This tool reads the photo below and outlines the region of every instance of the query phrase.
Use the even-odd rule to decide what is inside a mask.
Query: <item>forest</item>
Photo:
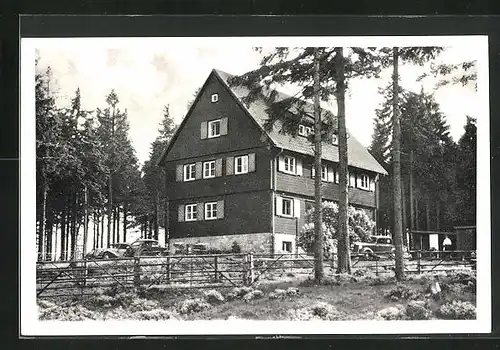
[[[130,139],[127,108],[113,89],[102,98],[103,104],[92,110],[83,110],[79,88],[75,91],[69,106],[56,105],[57,93],[50,87],[53,79],[50,67],[43,71],[36,69],[36,177],[37,248],[39,260],[64,260],[81,258],[89,250],[129,240],[131,231],[140,232],[141,237],[159,239],[161,230],[168,227],[167,217],[168,203],[163,169],[156,165],[164,148],[174,134],[176,126],[166,103],[155,140],[151,143],[149,159],[140,166]],[[400,140],[397,163],[400,167],[402,228],[429,230],[451,230],[454,226],[475,224],[476,168],[476,121],[472,116],[468,117],[461,138],[456,142],[451,138],[445,117],[431,94],[410,92],[403,87],[392,84],[379,92],[386,100],[375,112],[373,137],[369,150],[390,174],[380,178],[378,229],[393,231],[394,221],[394,174],[394,130],[400,133],[396,138]],[[340,95],[340,85],[344,91],[349,87],[341,85],[340,74],[345,74],[346,81],[353,77],[377,75],[381,68],[391,62],[391,50],[380,51],[375,54],[352,50],[353,61],[347,61],[338,47],[327,53],[325,49],[312,50],[308,47],[301,59],[308,55],[312,57],[306,72],[300,70],[307,65],[295,60],[287,74],[280,75],[284,64],[271,66],[272,58],[284,59],[284,52],[278,49],[275,56],[263,58],[262,67],[274,83],[315,81],[316,86],[305,86],[302,98],[315,100],[315,104],[334,96],[340,101],[344,101],[344,95]],[[443,76],[455,70],[469,71],[471,63],[460,66],[435,68],[431,73],[437,76]],[[319,84],[328,66],[338,73],[333,87]],[[423,50],[417,51],[412,60],[431,60],[434,56]],[[467,84],[474,76],[463,73],[462,78],[451,80],[452,84]],[[400,129],[394,129],[394,100],[398,104]],[[261,70],[242,78],[263,78]],[[410,60],[406,51],[401,52],[402,59]],[[168,234],[164,234],[163,244],[168,244]],[[337,124],[335,128],[346,128]]]

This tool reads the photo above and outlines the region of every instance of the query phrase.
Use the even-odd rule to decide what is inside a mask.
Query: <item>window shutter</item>
[[[248,156],[248,172],[254,172],[256,169],[255,157],[255,153],[250,153]]]
[[[183,165],[180,164],[176,166],[176,181],[178,181],[178,182],[183,180]]]
[[[276,214],[278,215],[282,215],[282,200],[281,196],[276,196]]]
[[[302,160],[300,158],[296,158],[296,174],[300,176],[302,176],[303,172],[302,167]]]
[[[356,179],[354,174],[349,173],[349,186],[354,187],[355,187],[355,179]]]
[[[220,128],[220,134],[223,135],[227,135],[228,133],[228,118],[226,117],[221,119]]]
[[[293,202],[294,209],[293,207],[294,213],[294,217],[299,218],[300,218],[300,201],[299,199],[294,199]]]
[[[284,171],[285,166],[283,165],[285,164],[284,157],[282,156],[280,156],[278,160],[278,170],[280,171]]]
[[[196,162],[195,171],[195,178],[197,179],[201,179],[202,177],[202,172],[203,168],[202,166],[202,162]]]
[[[375,192],[375,182],[373,178],[370,178],[370,191]]]
[[[221,200],[217,201],[217,218],[220,219],[224,218],[224,200]]]
[[[182,204],[181,203],[178,207],[178,220],[179,222],[183,222],[185,217],[185,206]]]
[[[197,221],[205,220],[204,219],[204,203],[197,203]]]
[[[226,175],[233,175],[234,173],[234,157],[227,157],[226,160]]]
[[[218,159],[216,159],[215,164],[215,176],[218,177],[222,176],[222,158]]]
[[[201,135],[201,139],[206,139],[208,135],[207,121],[203,121],[202,123],[201,121],[201,126],[200,131]]]
[[[330,182],[334,182],[334,172],[333,168],[329,167],[327,169],[327,181]]]

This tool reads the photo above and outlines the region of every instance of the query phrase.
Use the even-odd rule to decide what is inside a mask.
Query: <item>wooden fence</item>
[[[72,296],[95,294],[101,289],[118,287],[137,287],[145,290],[155,287],[180,288],[219,288],[252,285],[259,281],[285,276],[293,278],[298,275],[312,275],[314,270],[314,257],[302,254],[249,254],[183,255],[176,255],[161,257],[142,257],[111,259],[91,259],[74,261],[46,262],[37,262],[36,284],[38,297]],[[409,273],[418,273],[447,270],[459,268],[475,268],[475,259],[471,257],[471,251],[439,252],[419,252],[411,252],[413,257],[405,260],[405,270]],[[387,253],[368,256],[357,255],[352,257],[352,271],[359,269],[372,271],[377,275],[393,272],[394,261]],[[336,272],[336,257],[325,261],[326,274]]]

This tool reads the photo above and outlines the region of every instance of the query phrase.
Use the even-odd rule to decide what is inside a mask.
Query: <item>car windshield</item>
[[[390,238],[379,238],[377,242],[377,243],[382,244],[390,244],[392,243]]]

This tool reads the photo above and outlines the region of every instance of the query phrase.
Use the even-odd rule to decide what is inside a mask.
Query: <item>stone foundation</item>
[[[271,253],[273,244],[272,235],[271,233],[249,233],[245,234],[226,235],[216,236],[193,237],[175,238],[170,238],[170,250],[172,254],[175,248],[174,245],[181,242],[186,245],[193,245],[199,243],[208,244],[208,248],[223,250],[230,250],[235,241],[240,245],[242,252]]]

